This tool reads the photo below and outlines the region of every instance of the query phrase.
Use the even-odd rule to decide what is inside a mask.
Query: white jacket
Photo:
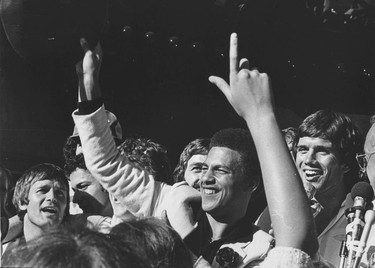
[[[171,190],[183,184],[179,183],[172,186],[161,182],[155,181],[154,177],[136,163],[132,162],[123,154],[117,149],[110,130],[104,105],[91,114],[85,115],[79,115],[75,110],[72,115],[80,137],[84,156],[87,168],[92,174],[110,194],[111,201],[114,211],[114,218],[118,218],[112,220],[112,225],[129,218],[153,216],[160,218],[162,211],[166,208],[167,196]]]

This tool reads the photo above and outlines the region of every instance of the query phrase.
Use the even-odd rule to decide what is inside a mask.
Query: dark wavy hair
[[[290,144],[293,148],[297,134],[298,129],[294,127],[289,127],[287,128],[281,130],[281,131],[288,146],[289,149]]]
[[[356,161],[356,154],[362,152],[363,148],[363,137],[358,128],[347,115],[327,109],[323,110],[320,110],[308,116],[301,124],[298,129],[297,136],[294,145],[294,154],[296,154],[296,146],[300,138],[305,137],[321,138],[330,141],[339,154],[340,160],[348,166],[350,170],[345,177],[345,184],[347,192],[350,192],[352,187],[359,179],[359,168]]]
[[[187,143],[189,144],[185,147],[180,156],[178,165],[176,167],[173,173],[173,176],[174,182],[178,182],[183,181],[185,180],[184,175],[188,162],[193,155],[201,154],[202,155],[207,155],[209,147],[210,139],[206,138],[199,138]]]
[[[115,237],[97,232],[87,229],[82,229],[78,232],[73,232],[60,228],[60,229],[49,232],[27,243],[11,249],[4,254],[2,264],[9,267],[38,267],[42,268],[53,267],[61,268],[66,267],[97,268],[107,267],[120,268],[134,268],[132,267],[143,268],[150,267],[150,265],[146,265],[145,258],[141,258],[134,254],[134,250],[127,244]]]
[[[81,153],[77,154],[77,147],[81,147],[82,145],[79,136],[70,136],[65,142],[63,148],[64,168],[65,174],[66,172],[67,177],[69,177],[71,173],[75,171],[77,169],[82,169],[87,170],[83,153]],[[116,145],[117,146],[121,144],[121,140],[120,140],[115,137],[113,137]]]
[[[254,180],[253,183],[254,187],[257,187],[261,178],[261,172],[260,165],[255,146],[251,135],[248,130],[238,128],[234,129],[232,128],[221,130],[215,133],[210,142],[209,149],[213,147],[225,147],[233,150],[238,152],[241,157],[241,161],[240,165],[243,173],[248,180]]]
[[[162,221],[156,218],[150,217],[148,218],[136,219],[120,223],[112,228],[110,234],[125,241],[133,248],[137,251],[139,256],[148,259],[151,263],[151,267],[158,267],[169,268],[180,267],[184,268],[193,267],[191,256],[189,251],[179,235],[175,230]]]
[[[84,157],[82,153],[76,154],[77,146],[81,146],[81,144],[80,140],[78,136],[72,136],[67,139],[63,147],[64,168],[65,174],[69,177],[71,173],[75,171],[77,169],[82,169],[87,170],[85,163]]]
[[[0,167],[1,190],[1,216],[9,218],[17,214],[16,208],[14,206],[12,202],[16,181],[13,177],[11,171],[5,168]]]
[[[132,137],[127,139],[118,147],[120,152],[127,156],[130,161],[138,163],[140,165],[154,176],[155,180],[169,184],[173,184],[172,179],[171,170],[166,148],[160,144],[157,143],[149,139],[143,138],[139,138]]]
[[[19,204],[28,204],[29,200],[28,199],[29,192],[31,187],[35,182],[45,180],[57,181],[63,184],[67,192],[65,197],[67,198],[66,203],[65,217],[69,215],[69,204],[70,200],[69,193],[69,185],[68,180],[63,170],[59,167],[53,164],[47,163],[36,165],[24,172],[22,176],[18,180],[15,187],[13,198],[13,203],[17,210],[17,213],[22,220],[26,212],[26,211],[20,209]]]

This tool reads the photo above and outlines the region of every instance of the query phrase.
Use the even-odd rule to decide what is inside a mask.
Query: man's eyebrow
[[[190,164],[193,166],[194,165],[203,165],[204,163],[200,161],[197,161]]]
[[[328,146],[322,145],[318,145],[320,146],[316,146],[315,149],[320,150],[332,150],[333,148],[333,146],[327,145]]]
[[[214,169],[222,169],[220,168],[225,169],[231,171],[233,171],[231,168],[225,165],[217,164],[219,165],[214,165]]]
[[[43,187],[48,187],[49,185],[50,184],[42,183],[38,183],[36,187],[40,188]],[[35,185],[35,184],[34,183],[34,185]]]

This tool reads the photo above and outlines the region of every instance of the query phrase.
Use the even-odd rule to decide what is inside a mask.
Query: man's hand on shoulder
[[[193,188],[187,185],[180,185],[172,190],[169,196],[168,204],[166,210],[166,217],[170,224],[179,234],[184,239],[190,232],[194,230],[196,223],[194,220],[194,212],[192,206],[197,203],[199,204],[201,201],[201,196],[199,192]]]

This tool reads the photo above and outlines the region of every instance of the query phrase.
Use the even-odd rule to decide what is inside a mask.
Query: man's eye
[[[216,172],[220,174],[226,174],[229,172],[227,170],[223,169],[217,169],[217,171]]]
[[[81,184],[83,185],[78,185],[77,188],[79,190],[86,190],[88,188],[88,184]]]
[[[42,193],[47,193],[50,189],[47,187],[40,187],[42,188],[38,188],[37,191],[37,192]]]
[[[196,171],[199,172],[203,170],[203,168],[199,166],[196,166],[192,168],[192,171]]]
[[[318,151],[317,153],[321,155],[325,155],[329,154],[329,151],[327,150],[323,150],[325,149]]]
[[[309,150],[305,147],[297,147],[297,152],[304,153],[302,152],[306,152]]]

